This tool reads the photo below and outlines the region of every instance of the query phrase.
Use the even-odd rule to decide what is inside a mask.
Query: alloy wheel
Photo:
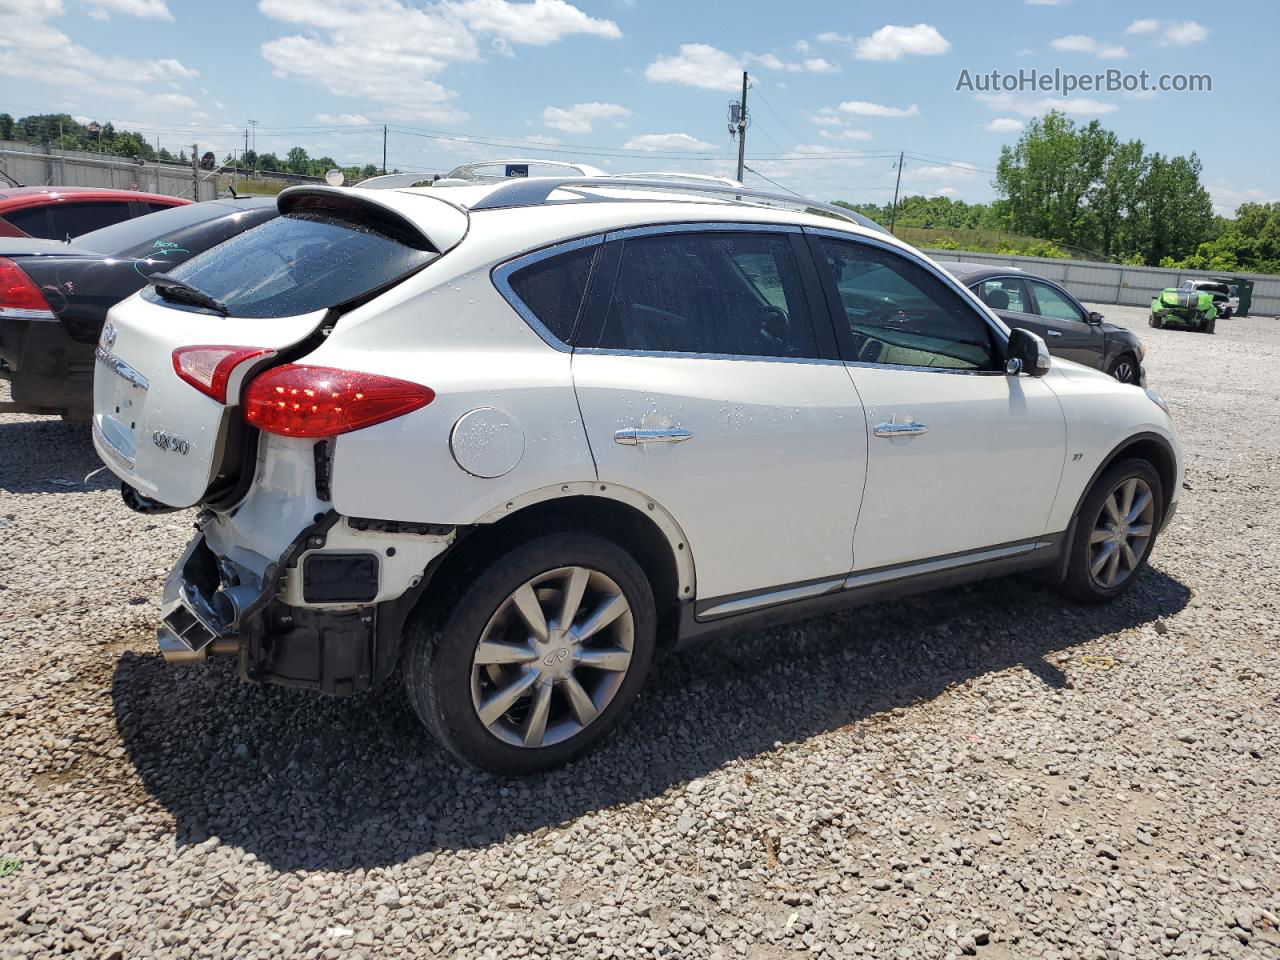
[[[1121,359],[1116,365],[1113,371],[1114,378],[1120,382],[1128,384],[1136,382],[1135,371],[1134,364],[1127,359]]]
[[[1155,503],[1151,487],[1141,477],[1129,477],[1118,484],[1105,499],[1090,536],[1089,566],[1091,575],[1096,584],[1106,590],[1121,584],[1135,572],[1146,550],[1152,534],[1155,515]]]
[[[600,571],[573,565],[537,575],[512,592],[493,614],[481,635],[473,657],[471,676],[472,702],[479,720],[491,734],[511,745],[535,749],[565,741],[592,724],[607,707],[621,687],[631,664],[636,624],[627,598],[614,580]]]

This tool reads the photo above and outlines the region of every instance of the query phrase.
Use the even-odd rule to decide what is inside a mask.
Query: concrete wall
[[[127,159],[77,151],[50,150],[41,145],[12,141],[0,141],[0,166],[9,176],[27,186],[80,186],[132,190],[200,200],[214,199],[217,195],[217,178],[213,172],[200,170],[197,175],[188,165],[163,163],[136,163]],[[0,193],[4,182],[0,181]]]
[[[1083,301],[1092,303],[1147,306],[1156,292],[1169,287],[1176,287],[1184,279],[1199,279],[1217,275],[1239,276],[1254,280],[1254,285],[1250,315],[1280,316],[1280,276],[1242,273],[1218,274],[1204,271],[1133,266],[1082,261],[948,250],[924,250],[936,261],[956,261],[1001,266],[1011,266],[1055,280]]]

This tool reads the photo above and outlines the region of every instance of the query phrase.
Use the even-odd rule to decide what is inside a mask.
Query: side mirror
[[[1006,373],[1012,376],[1023,374],[1034,377],[1044,376],[1049,370],[1051,365],[1051,356],[1043,338],[1023,328],[1014,328],[1009,336],[1006,358]]]
[[[1104,316],[1096,311],[1090,311],[1087,315],[1087,322],[1094,325],[1100,325],[1104,320]]]

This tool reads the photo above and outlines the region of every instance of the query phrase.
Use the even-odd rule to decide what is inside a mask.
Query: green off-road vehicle
[[[1151,327],[1159,328],[1171,323],[1213,335],[1218,314],[1211,293],[1201,290],[1166,288],[1152,300],[1149,321]]]

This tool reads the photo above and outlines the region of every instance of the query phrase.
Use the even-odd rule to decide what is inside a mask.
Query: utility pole
[[[382,174],[386,176],[387,170],[387,125],[383,124],[383,142],[382,165]]]
[[[252,147],[256,155],[256,128],[259,122],[254,119],[249,119],[248,122],[253,130],[252,139]]]
[[[895,190],[891,214],[890,233],[893,234],[896,222],[896,214],[904,155],[904,152],[900,152],[899,160],[897,164],[897,177],[895,185]]]
[[[198,144],[192,144],[192,171],[193,181],[192,185],[193,193],[193,200],[199,201],[199,161]]]
[[[743,182],[745,159],[745,135],[747,124],[747,108],[746,104],[748,84],[748,73],[744,70],[742,78],[742,90],[739,105],[737,130],[738,146],[737,174],[736,178],[739,182]]]

